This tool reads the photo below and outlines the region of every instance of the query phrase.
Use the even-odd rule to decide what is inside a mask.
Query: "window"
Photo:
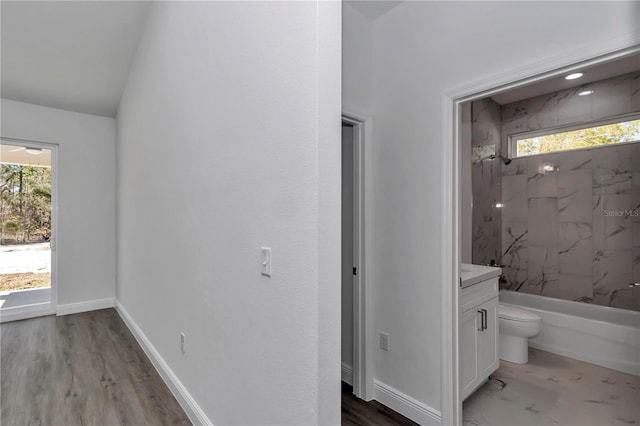
[[[510,136],[510,147],[512,157],[519,157],[563,151],[595,147],[614,144],[640,141],[640,117],[636,115],[632,117],[619,118],[600,122],[595,126],[591,123],[587,125],[574,126],[540,132],[529,133]]]

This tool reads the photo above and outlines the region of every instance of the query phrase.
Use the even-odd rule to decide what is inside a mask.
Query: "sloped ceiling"
[[[345,2],[348,4],[360,13],[371,21],[375,20],[381,16],[385,14],[395,7],[404,1],[362,1],[354,0]]]
[[[114,117],[143,28],[151,2],[141,1],[4,1],[0,2],[1,14],[1,84],[0,89],[2,98],[84,113]]]

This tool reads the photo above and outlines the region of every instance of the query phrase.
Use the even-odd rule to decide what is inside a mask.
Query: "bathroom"
[[[634,55],[566,73],[462,104],[460,135],[461,157],[461,203],[471,209],[461,208],[462,264],[495,266],[493,275],[498,292],[495,311],[500,361],[486,370],[490,377],[478,377],[464,397],[464,424],[639,424],[640,376],[640,56]],[[521,328],[527,323],[528,330],[513,337],[510,328],[513,323]],[[464,312],[461,318],[460,346],[464,347]],[[486,330],[487,309],[481,309],[481,327]],[[465,371],[464,353],[461,349],[461,370]]]

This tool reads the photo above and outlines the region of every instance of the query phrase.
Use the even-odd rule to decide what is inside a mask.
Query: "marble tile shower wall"
[[[477,264],[489,264],[492,260],[499,263],[501,255],[501,220],[500,215],[496,213],[496,204],[500,202],[501,196],[502,162],[498,160],[491,160],[488,156],[498,153],[501,141],[501,114],[500,105],[492,100],[487,98],[472,103],[472,159],[472,190],[473,198],[472,221],[472,263]]]
[[[517,159],[503,169],[502,245],[504,270],[507,281],[506,288],[558,298],[638,310],[638,302],[633,300],[635,291],[627,286],[632,282],[640,282],[640,187],[640,143]],[[552,165],[557,171],[543,172],[545,165]]]
[[[558,298],[628,309],[640,310],[640,288],[632,289],[627,284],[640,281],[640,142],[621,145],[519,158],[502,167],[502,262],[505,266],[506,288]],[[577,122],[592,121],[616,115],[640,111],[640,71],[585,86],[502,106],[502,143],[511,134],[554,127]],[[595,92],[592,96],[578,97],[576,93],[587,86]]]

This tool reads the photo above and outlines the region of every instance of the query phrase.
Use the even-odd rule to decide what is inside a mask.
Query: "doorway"
[[[355,163],[354,152],[354,125],[342,122],[342,179],[341,238],[342,244],[341,285],[342,309],[341,322],[341,343],[342,381],[353,387],[354,347],[354,287],[357,270],[354,261],[354,178]]]
[[[371,122],[369,118],[349,113],[342,116],[342,289],[342,380],[351,387],[354,396],[367,402],[374,398],[373,383],[372,337],[371,298],[368,283],[370,278],[368,255],[368,246],[370,217],[364,214],[371,211],[369,207],[371,186],[368,174],[370,169],[365,166],[370,163],[368,159],[369,152],[366,148],[370,142],[371,130]]]
[[[459,307],[460,283],[460,260],[470,252],[462,247],[462,232],[469,232],[470,227],[464,225],[464,221],[469,219],[464,212],[470,207],[462,203],[464,195],[461,185],[470,178],[461,173],[461,165],[464,157],[460,140],[465,131],[462,119],[464,116],[463,103],[479,100],[514,89],[521,89],[554,77],[561,77],[561,80],[570,80],[565,77],[581,69],[609,62],[640,53],[638,46],[626,46],[624,42],[617,41],[606,47],[595,47],[591,52],[581,49],[572,54],[550,60],[463,87],[459,89],[448,91],[444,94],[443,109],[444,122],[443,179],[442,204],[453,213],[445,217],[442,235],[443,251],[448,254],[444,258],[443,267],[442,306],[442,369],[443,373],[442,388],[443,399],[442,403],[443,423],[454,424],[462,424],[462,403],[459,380],[461,354],[459,340],[460,311]],[[505,165],[511,162],[509,157],[506,163],[503,156],[494,155],[495,158],[501,159]],[[493,208],[502,208],[504,203],[500,203]],[[528,176],[523,172],[515,174],[524,174],[526,184]],[[469,162],[468,152],[464,163]]]
[[[55,313],[55,269],[56,177],[55,173],[56,147],[48,144],[2,138],[0,144],[0,320],[4,322]]]
[[[342,169],[343,187],[343,202],[342,219],[343,234],[342,247],[344,255],[342,261],[342,380],[352,386],[352,392],[354,396],[365,401],[371,401],[374,397],[373,374],[373,341],[372,297],[369,283],[371,278],[369,254],[369,243],[371,236],[370,224],[371,200],[370,194],[372,190],[370,174],[371,170],[370,150],[372,121],[370,117],[350,112],[342,115],[343,157]]]

